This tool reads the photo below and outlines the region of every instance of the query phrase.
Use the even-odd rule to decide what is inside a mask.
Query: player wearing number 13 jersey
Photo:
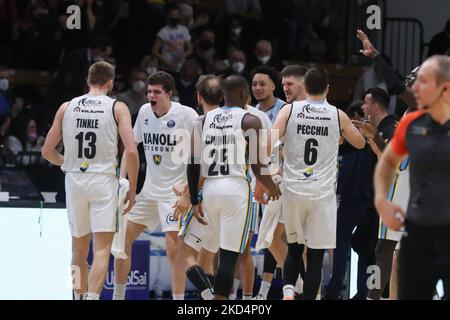
[[[65,103],[58,109],[52,126],[47,136],[42,152],[44,158],[53,164],[62,166],[62,170],[66,172],[65,181],[67,210],[72,240],[72,264],[75,299],[79,300],[87,294],[86,300],[98,299],[106,276],[111,246],[118,219],[118,178],[116,174],[118,145],[119,134],[126,150],[126,159],[130,188],[127,197],[130,203],[124,212],[129,211],[134,203],[138,168],[139,168],[138,153],[134,142],[130,114],[126,105],[107,96],[113,86],[115,68],[107,62],[97,62],[90,67],[88,77],[89,93]],[[93,260],[88,277],[87,255],[91,238],[93,242]],[[62,137],[65,149],[64,156],[55,149]]]
[[[324,70],[313,68],[305,74],[305,87],[307,94],[307,100],[295,102],[281,109],[273,126],[272,130],[278,130],[280,140],[284,136],[284,145],[283,154],[284,158],[283,171],[283,200],[282,204],[285,217],[285,225],[288,244],[288,253],[284,266],[284,285],[283,289],[284,299],[289,300],[293,299],[294,291],[294,285],[298,277],[299,261],[298,257],[302,255],[305,242],[308,248],[307,255],[307,272],[304,282],[304,299],[315,299],[320,285],[324,249],[334,248],[336,239],[336,213],[337,215],[335,188],[337,172],[337,154],[341,135],[357,148],[364,148],[365,142],[363,137],[344,112],[331,105],[326,101],[329,79],[328,73]],[[275,141],[270,141],[269,145],[273,146]]]

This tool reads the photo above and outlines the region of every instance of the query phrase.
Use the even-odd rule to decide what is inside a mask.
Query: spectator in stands
[[[280,60],[273,54],[272,45],[270,41],[263,39],[257,42],[254,50],[254,54],[251,59],[249,63],[250,64],[249,69],[253,69],[258,66],[267,66],[272,67],[280,71],[284,66],[283,62]]]
[[[435,35],[431,40],[429,46],[428,57],[430,57],[437,54],[444,55],[450,55],[450,18],[446,23],[444,30]]]
[[[336,30],[333,25],[333,20],[330,0],[319,0],[314,3],[313,8],[313,37],[323,39],[326,43],[326,53],[325,57],[327,62],[337,62],[338,58],[338,35]]]
[[[93,63],[99,61],[107,61],[112,63],[114,60],[112,57],[113,48],[109,37],[105,36],[98,36],[100,37],[93,38],[89,47],[73,50],[70,53],[66,54],[56,75],[49,89],[49,96],[52,107],[56,108],[65,101],[69,101],[73,98],[86,92],[87,88],[86,82],[89,66]]]
[[[287,58],[290,59],[310,60],[309,42],[312,35],[313,27],[312,11],[313,5],[313,0],[289,0],[282,4],[292,8],[292,10],[286,18],[286,30],[284,31],[287,36],[286,40],[287,52]]]
[[[4,115],[9,113],[13,104],[13,95],[11,89],[10,91],[9,82],[10,71],[4,67],[0,66],[0,115]]]
[[[197,104],[196,95],[196,84],[198,79],[201,72],[200,68],[195,60],[190,59],[185,61],[181,69],[179,74],[175,78],[175,83],[177,94],[178,92],[179,102],[182,104],[190,107],[196,109]]]
[[[5,139],[5,147],[11,155],[15,157],[15,163],[23,165],[27,165],[37,163],[41,160],[40,152],[44,143],[44,139],[38,132],[37,123],[35,119],[30,117],[23,121],[15,122],[14,127],[11,131],[11,134]],[[28,155],[22,153],[24,152],[34,152],[39,152],[35,155]]]
[[[0,153],[1,151],[0,158],[0,165],[4,165],[6,163],[14,163],[15,161],[15,157],[10,148],[9,147],[8,138],[10,134],[11,125],[12,121],[12,116],[9,114],[3,114],[5,115],[0,115]]]
[[[252,44],[252,39],[256,36],[251,31],[250,25],[245,23],[244,19],[239,15],[233,15],[228,17],[224,25],[219,28],[218,33],[218,46],[219,54],[224,57],[226,56],[230,47],[236,48],[248,53],[253,49]]]
[[[161,65],[161,69],[172,73],[178,73],[187,57],[191,55],[193,51],[191,43],[191,36],[187,28],[180,24],[180,11],[178,7],[174,6],[168,10],[168,24],[159,31],[158,33],[152,49],[152,54],[157,57]]]
[[[139,110],[142,105],[148,102],[146,94],[146,82],[147,76],[145,71],[136,67],[131,73],[128,80],[129,89],[124,92],[120,93],[117,97],[118,100],[125,102],[129,109],[131,115],[133,119],[137,116]]]
[[[225,8],[225,12],[229,15],[240,14],[238,15],[249,17],[259,17],[262,11],[260,0],[225,0],[224,3]]]
[[[139,66],[140,69],[145,70],[147,77],[154,74],[155,73],[159,70],[159,65],[158,61],[155,57],[150,55],[145,55],[141,60]]]
[[[198,63],[200,67],[203,74],[208,74],[213,73],[213,66],[215,59],[216,50],[215,49],[215,36],[214,32],[210,29],[204,27],[199,33],[197,41],[194,47],[194,53],[192,58]]]
[[[62,35],[62,44],[67,53],[74,49],[86,47],[91,43],[92,37],[96,24],[96,20],[94,5],[94,0],[77,0],[73,1],[64,1],[60,2],[59,13],[59,18],[60,25],[63,30]],[[77,5],[81,10],[81,29],[68,29],[67,22],[68,18],[67,9],[71,5]]]
[[[245,53],[241,50],[237,49],[231,49],[229,55],[229,57],[227,61],[229,67],[228,68],[225,72],[223,77],[227,77],[231,75],[239,75],[243,76],[249,82],[250,72],[246,65],[246,57]]]

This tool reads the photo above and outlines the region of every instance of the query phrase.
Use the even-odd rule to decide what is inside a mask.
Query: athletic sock
[[[184,300],[184,294],[173,294],[173,296],[172,294],[173,300]]]
[[[74,300],[85,300],[87,296],[87,294],[85,293],[80,293],[74,292]]]
[[[112,300],[125,300],[126,284],[124,284],[114,283],[114,287],[113,296]]]
[[[208,289],[203,290],[200,294],[203,300],[212,300],[214,299],[214,295],[212,290],[208,288]]]
[[[261,284],[259,291],[259,295],[260,295],[266,299],[267,299],[268,293],[270,289],[271,285],[271,283],[264,281],[262,281]]]
[[[100,300],[100,295],[96,293],[92,292],[88,292],[87,295],[86,300]]]
[[[242,293],[242,300],[252,300],[252,293],[248,294]]]

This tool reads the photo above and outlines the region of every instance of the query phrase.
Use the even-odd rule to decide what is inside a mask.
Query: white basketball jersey
[[[284,146],[283,153],[284,157],[283,174],[283,179],[285,186],[289,191],[315,199],[319,199],[327,196],[335,192],[337,171],[337,159],[340,134],[340,128],[338,112],[337,108],[329,104],[326,100],[322,101],[316,101],[305,100],[293,102],[291,114],[288,119],[284,141]]]
[[[247,158],[246,153],[247,149],[247,145],[242,128],[242,120],[247,111],[238,107],[222,107],[208,112],[205,117],[202,134],[201,173],[206,178],[242,177],[247,180]]]
[[[117,175],[117,170],[118,136],[118,131],[113,108],[116,100],[104,95],[91,95],[87,94],[70,101],[65,111],[62,124],[64,150],[64,161],[61,169],[66,172],[79,172],[108,174]]]
[[[246,110],[251,114],[259,118],[260,122],[261,120],[262,130],[259,135],[260,141],[259,139],[260,143],[264,143],[267,141],[272,124],[272,123],[268,115],[264,112],[254,107],[247,105],[247,106]],[[256,185],[256,178],[253,173],[250,166],[248,172],[251,188],[253,190],[254,190]]]
[[[149,103],[143,105],[140,109],[134,128],[135,139],[136,143],[143,143],[146,160],[146,176],[142,192],[147,192],[150,199],[158,201],[166,201],[175,197],[172,187],[178,184],[186,182],[186,168],[190,154],[190,140],[193,124],[198,115],[192,108],[180,104],[176,102],[171,102],[171,106],[168,112],[161,117],[157,117],[153,111]]]

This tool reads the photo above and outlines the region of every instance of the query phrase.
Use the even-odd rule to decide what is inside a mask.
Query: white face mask
[[[271,56],[258,56],[257,59],[264,65],[270,60]]]
[[[238,73],[240,73],[244,70],[245,66],[242,62],[233,62],[231,66],[232,70]]]
[[[141,80],[134,82],[132,86],[132,89],[137,93],[144,93],[145,87],[145,82]]]
[[[6,78],[2,78],[4,79],[0,79],[0,91],[4,91],[8,90],[9,86],[9,80]]]
[[[192,82],[181,79],[180,78],[180,83],[185,87],[187,87],[191,85],[192,83]]]
[[[157,72],[157,71],[156,67],[148,67],[146,70],[146,74],[150,76],[151,75],[152,75]]]
[[[242,31],[242,28],[240,27],[236,28],[233,28],[232,31],[234,35],[239,36]]]

